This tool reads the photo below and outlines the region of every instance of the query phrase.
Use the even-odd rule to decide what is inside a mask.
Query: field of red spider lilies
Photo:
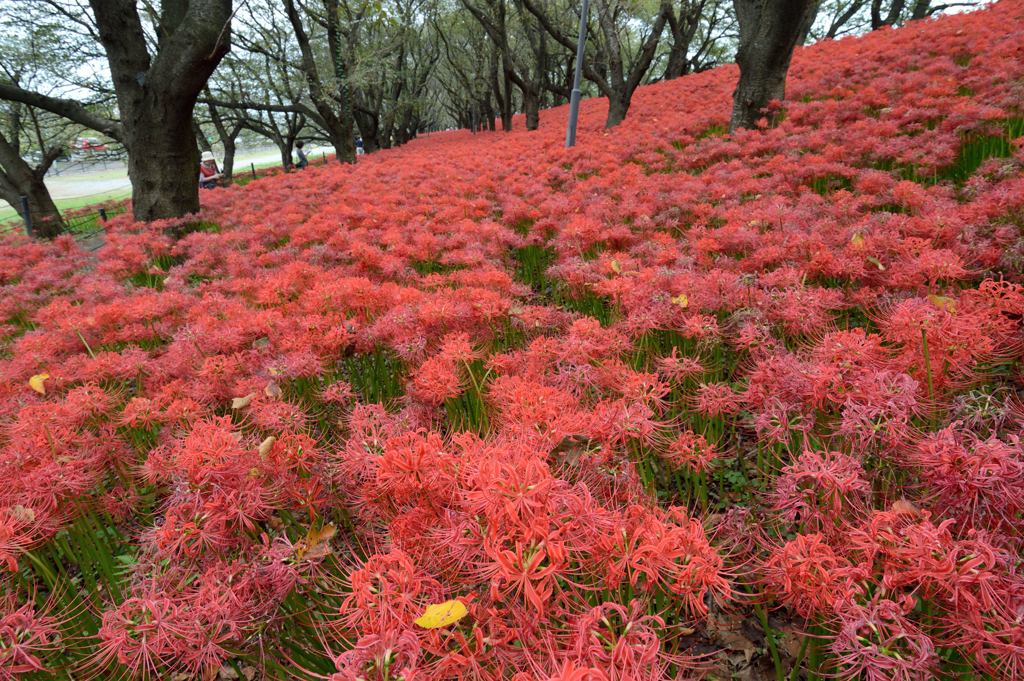
[[[725,135],[737,69],[728,67],[640,89],[625,124],[603,132],[604,100],[584,101],[578,147],[563,149],[565,109],[545,111],[538,133],[441,133],[343,167],[334,164],[203,194],[203,214],[193,224],[145,225],[113,219],[104,249],[86,255],[71,242],[0,241],[0,678],[61,678],[421,680],[492,679],[580,681],[688,678],[1011,681],[1024,679],[1024,398],[1024,152],[1024,1],[1004,0],[989,9],[797,50],[782,121],[772,128]]]

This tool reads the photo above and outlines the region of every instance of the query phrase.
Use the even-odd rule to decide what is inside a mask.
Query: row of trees
[[[135,0],[0,0],[0,14],[5,16],[0,53],[0,197],[14,205],[23,194],[36,214],[50,217],[51,234],[60,228],[60,217],[41,180],[68,138],[88,128],[122,144],[127,152],[135,219],[146,221],[184,216],[199,210],[197,186],[199,155],[214,139],[224,151],[223,172],[232,173],[236,137],[244,132],[272,140],[287,167],[298,138],[332,144],[341,163],[355,161],[355,138],[360,137],[367,152],[406,142],[426,130],[479,125],[510,130],[514,112],[524,112],[529,131],[540,126],[540,109],[568,102],[575,65],[579,0],[244,0],[164,0],[156,5]],[[608,98],[608,128],[624,120],[638,85],[707,69],[735,58],[741,68],[731,128],[751,127],[768,101],[783,96],[789,61],[794,45],[897,24],[950,8],[927,0],[592,0],[583,64],[584,95]]]

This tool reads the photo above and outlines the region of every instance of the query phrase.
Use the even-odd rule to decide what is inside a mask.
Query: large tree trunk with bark
[[[509,68],[503,68],[503,86],[504,96],[501,113],[503,131],[508,132],[512,132],[514,108],[514,96],[513,83],[509,73]]]
[[[230,48],[231,0],[163,0],[159,49],[155,57],[150,56],[135,0],[89,0],[96,19],[99,36],[106,52],[121,117],[122,140],[129,154],[129,176],[132,182],[132,206],[135,219],[141,221],[175,218],[198,212],[199,152],[192,126],[194,104],[216,66]]]
[[[509,132],[512,128],[512,82],[509,74],[510,66],[508,60],[504,54],[497,50],[492,53],[491,69],[490,73],[491,87],[497,106],[503,132]]]
[[[147,101],[140,109],[140,113],[131,125],[126,126],[122,141],[128,151],[128,173],[132,186],[132,209],[135,220],[148,222],[153,220],[179,217],[199,211],[198,188],[200,153],[193,130],[192,120],[193,108],[192,103],[174,99],[167,101],[158,96],[158,101]]]
[[[815,22],[821,6],[821,0],[812,0],[810,8],[805,17],[796,41],[796,45],[801,46],[805,45],[810,35],[810,32]]]
[[[630,103],[630,97],[626,95],[624,88],[623,89],[613,88],[611,93],[608,98],[609,108],[605,128],[609,129],[619,124],[625,119]]]
[[[539,126],[539,119],[540,97],[539,88],[527,86],[521,88],[523,99],[524,112],[526,117],[526,129],[529,131],[537,130]]]
[[[193,106],[211,74],[230,47],[231,0],[162,0],[158,30],[158,48],[152,56],[134,0],[90,0],[99,39],[105,50],[121,118],[118,122],[95,114],[79,102],[42,95],[0,82],[0,97],[50,111],[122,142],[128,151],[134,218],[140,221],[179,218],[198,211],[199,152],[192,126]]]
[[[773,118],[762,112],[772,100],[783,100],[785,95],[785,82],[793,51],[807,17],[813,6],[813,0],[733,0],[740,29],[740,37],[736,60],[740,70],[740,78],[734,94],[734,103],[729,131],[733,132],[742,128],[753,129],[760,118]]]
[[[375,141],[379,131],[379,117],[375,114],[364,111],[359,111],[356,120],[359,128],[365,154],[369,154],[377,151],[378,147]]]

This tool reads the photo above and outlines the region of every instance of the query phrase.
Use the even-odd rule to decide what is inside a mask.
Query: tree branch
[[[63,117],[108,136],[118,141],[123,141],[123,130],[120,123],[97,115],[93,113],[80,103],[72,100],[51,97],[17,87],[0,81],[0,99],[22,103],[42,109]]]

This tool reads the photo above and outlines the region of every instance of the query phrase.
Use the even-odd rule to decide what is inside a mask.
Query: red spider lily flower
[[[742,396],[736,393],[729,385],[718,383],[702,384],[697,390],[695,401],[696,410],[709,417],[717,417],[732,416],[739,412],[742,404]]]
[[[795,463],[783,468],[776,482],[776,488],[772,496],[774,509],[780,512],[780,519],[792,525],[800,524],[805,527],[831,536],[848,519],[854,521],[865,507],[865,499],[870,489],[860,462],[848,455],[840,452],[803,452]]]
[[[696,474],[706,473],[714,468],[714,461],[720,459],[721,455],[713,444],[708,443],[704,437],[691,431],[685,431],[669,445],[663,456],[673,467],[686,470]]]
[[[700,362],[700,358],[691,358],[679,356],[677,347],[673,347],[670,357],[658,358],[658,373],[666,379],[680,383],[692,376],[699,376],[706,371]]]
[[[12,681],[32,672],[53,673],[52,669],[47,669],[39,657],[42,652],[53,650],[59,643],[60,635],[59,622],[52,613],[51,602],[44,608],[37,608],[29,604],[18,606],[14,593],[10,590],[0,601],[0,679]]]
[[[551,675],[546,677],[546,681],[608,681],[609,677],[600,668],[583,666],[577,667],[575,661],[567,660]]]
[[[1020,537],[1019,524],[1015,521],[1024,509],[1024,461],[1018,441],[1011,446],[994,437],[984,440],[970,434],[960,434],[957,429],[958,424],[954,424],[933,435],[923,438],[916,444],[912,459],[920,469],[922,477],[932,489],[937,507],[944,510],[944,514],[954,518],[964,531],[971,529],[989,529]]]
[[[602,671],[609,680],[640,679],[657,679],[662,678],[669,661],[662,649],[660,633],[666,629],[664,621],[659,617],[641,614],[646,610],[641,602],[634,600],[627,607],[616,603],[605,603],[592,609],[578,618],[573,636],[576,658]]]
[[[932,639],[920,631],[909,621],[903,608],[889,599],[875,599],[866,606],[851,604],[838,610],[839,629],[829,648],[836,657],[837,675],[850,678],[861,678],[871,681],[925,681],[934,677],[938,660]]]
[[[344,626],[358,631],[365,635],[375,634],[380,636],[401,628],[411,628],[415,619],[420,616],[428,604],[443,601],[440,584],[415,566],[407,556],[399,552],[392,552],[386,555],[372,555],[361,567],[353,571],[350,577],[351,594],[343,601],[340,612]]]
[[[630,404],[621,399],[612,401],[606,400],[597,404],[586,430],[588,436],[596,440],[605,441],[613,445],[622,445],[632,440],[644,445],[653,445],[662,426],[654,419],[655,413],[650,407],[641,403]]]
[[[514,599],[523,598],[525,604],[532,608],[538,617],[543,617],[547,601],[551,598],[554,587],[554,577],[563,569],[566,556],[564,548],[556,544],[524,545],[517,542],[514,550],[504,550],[487,544],[487,550],[493,561],[489,571],[493,572],[492,589],[496,589]]]
[[[800,535],[775,551],[764,566],[766,585],[794,608],[801,616],[809,618],[816,615],[830,615],[839,604],[850,601],[854,593],[848,578],[850,574],[850,565],[816,534]]]
[[[1000,602],[988,610],[972,610],[957,618],[958,626],[962,628],[962,635],[953,639],[967,650],[976,668],[983,673],[1011,681],[1018,681],[1024,677],[1024,637],[1021,632],[1024,621],[1024,607],[1017,598],[1007,602]]]
[[[411,670],[415,669],[421,650],[421,645],[416,632],[409,630],[392,630],[383,635],[371,634],[361,637],[350,651],[343,653],[336,658],[335,663],[338,673],[327,677],[331,681],[386,681],[391,678],[393,673],[398,674],[407,681],[411,681]]]
[[[445,400],[458,396],[464,389],[464,369],[451,360],[445,357],[438,356],[427,360],[419,367],[413,382],[414,395],[428,404],[435,406],[442,404]]]

